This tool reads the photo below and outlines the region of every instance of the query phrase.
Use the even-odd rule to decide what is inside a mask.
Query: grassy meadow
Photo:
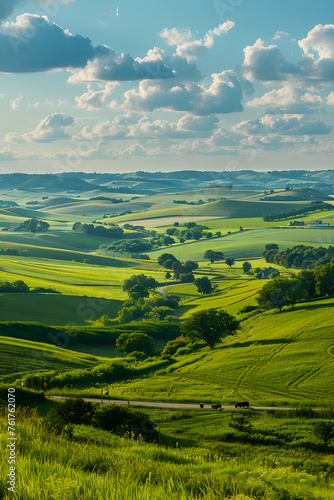
[[[50,409],[60,407],[57,401],[26,401],[18,396],[17,406],[38,407],[41,416],[25,417],[23,412],[17,424],[17,497],[21,500],[92,500],[97,498],[119,500],[216,500],[333,500],[334,471],[333,446],[323,447],[312,431],[318,419],[333,420],[334,394],[333,356],[334,352],[333,296],[303,301],[292,309],[285,307],[283,311],[254,309],[242,311],[246,306],[256,306],[256,296],[267,281],[244,273],[242,266],[247,259],[253,269],[270,267],[262,256],[266,243],[276,243],[283,250],[300,244],[326,248],[334,244],[333,228],[286,228],[289,219],[273,222],[263,222],[263,215],[308,205],[322,194],[311,189],[275,189],[270,193],[257,189],[207,187],[177,191],[185,182],[171,179],[166,188],[154,194],[154,183],[138,183],[138,193],[107,193],[103,190],[53,194],[44,190],[28,192],[3,191],[2,198],[18,202],[19,206],[0,209],[0,265],[0,282],[24,281],[31,290],[24,293],[0,292],[0,392],[12,385],[19,391],[22,380],[27,391],[35,389],[48,395],[98,397],[108,388],[106,399],[123,399],[127,401],[234,405],[236,401],[249,401],[251,407],[296,407],[299,411],[229,410],[181,410],[151,407],[143,409],[156,425],[156,439],[150,443],[82,425],[74,425],[69,434],[54,435],[44,428],[42,419]],[[113,244],[118,240],[71,231],[73,223],[77,221],[140,225],[164,235],[176,220],[181,224],[193,221],[208,227],[214,237],[174,244],[147,252],[151,260],[131,258],[125,253],[113,258],[101,255],[100,246]],[[211,349],[203,343],[182,347],[173,355],[160,356],[166,344],[180,335],[180,327],[192,314],[210,308],[222,308],[241,322],[238,330]],[[157,289],[149,292],[149,299],[179,296],[180,302],[170,323],[146,316],[120,322],[117,314],[129,297],[122,287],[124,280],[141,273],[158,281]],[[216,287],[213,293],[201,296],[194,283],[182,283],[174,277],[166,279],[166,269],[158,264],[157,257],[166,251],[184,262],[194,259],[198,264],[193,277],[208,277]],[[140,352],[122,353],[116,349],[116,338],[123,333],[148,333],[153,338],[155,352],[143,357]],[[37,234],[6,231],[32,217],[40,218],[50,223],[49,231]],[[252,433],[242,434],[229,426],[233,415],[242,415],[251,423]],[[210,248],[236,260],[231,268],[224,262],[209,263],[203,255]],[[12,498],[6,488],[6,453],[1,453],[0,498]],[[334,212],[319,212],[295,219],[307,222],[319,219],[330,222]],[[124,240],[150,241],[150,235],[131,229],[124,232]],[[0,395],[0,433],[5,443],[6,425],[2,408],[6,403]],[[272,264],[283,277],[298,275],[299,270]],[[109,202],[106,197],[123,198],[123,203]],[[7,255],[3,250],[17,249],[20,255]],[[172,204],[171,200],[185,201],[189,204]],[[69,342],[55,340],[60,334]],[[136,308],[140,301],[127,304]],[[26,203],[36,199],[34,206]]]

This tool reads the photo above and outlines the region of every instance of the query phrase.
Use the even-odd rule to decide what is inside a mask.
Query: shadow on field
[[[324,303],[319,304],[316,302],[309,302],[307,306],[307,310],[316,310],[324,308],[332,308],[334,307],[334,303],[330,303],[322,304]],[[293,309],[294,311],[305,310],[305,304],[301,303],[301,304],[294,307]],[[334,298],[333,294],[332,296],[329,296],[325,297],[325,299],[329,299]],[[323,296],[322,298],[318,300],[324,300],[324,298]],[[285,311],[290,311],[291,309],[287,310]]]
[[[285,338],[281,339],[268,339],[254,340],[246,342],[240,342],[226,346],[226,348],[231,348],[231,347],[235,348],[242,347],[248,347],[254,345],[269,345],[274,344],[272,345],[279,344],[288,344],[294,342],[294,340],[292,339],[288,339]]]

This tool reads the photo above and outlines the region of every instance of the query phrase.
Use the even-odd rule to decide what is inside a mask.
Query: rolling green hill
[[[201,261],[206,250],[211,249],[217,251],[223,251],[225,257],[244,258],[258,257],[262,255],[266,243],[277,243],[282,250],[298,244],[302,244],[316,246],[328,246],[334,244],[334,231],[330,228],[306,228],[268,228],[252,229],[245,231],[228,234],[220,238],[208,239],[176,245],[149,252],[151,259],[155,259],[161,254],[165,252],[171,253],[182,260],[194,260]]]
[[[33,342],[26,340],[16,339],[5,337],[0,337],[0,376],[3,382],[11,381],[27,374],[42,371],[58,370],[63,371],[71,369],[93,367],[102,361],[94,356],[70,351],[38,342]]]
[[[282,405],[305,404],[334,406],[334,373],[333,369],[334,351],[333,298],[298,306],[293,310],[287,310],[282,313],[271,312],[252,317],[243,324],[242,329],[235,337],[229,337],[224,344],[213,350],[205,348],[198,353],[180,356],[177,364],[159,372],[153,377],[125,383],[113,384],[112,397],[130,398],[134,396],[139,399],[152,399],[168,401],[209,402],[214,394],[221,391],[222,395],[232,393],[222,401],[226,404],[231,404],[238,400],[249,401],[251,405]]]

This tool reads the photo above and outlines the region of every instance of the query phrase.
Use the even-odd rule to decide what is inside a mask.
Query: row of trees
[[[333,208],[331,204],[320,201],[316,201],[311,203],[312,204],[301,208],[291,209],[287,211],[283,211],[278,213],[264,215],[263,218],[264,221],[273,221],[286,219],[292,217],[303,216],[316,211],[319,210],[323,211],[330,210]]]
[[[85,224],[79,222],[73,223],[72,230],[89,235],[106,237],[113,238],[120,238],[124,235],[124,230],[118,226],[106,227],[103,225]]]
[[[277,308],[281,311],[284,306],[289,306],[294,307],[295,304],[305,299],[309,299],[322,297],[334,294],[334,262],[316,267],[313,271],[309,270],[302,270],[298,277],[288,278],[278,277],[266,283],[258,294],[257,301],[260,306],[265,309]]]
[[[301,245],[297,245],[292,248],[288,248],[280,251],[278,245],[274,244],[267,244],[263,255],[266,261],[266,262],[284,266],[288,268],[293,267],[299,269],[312,269],[319,265],[327,264],[334,261],[334,249],[331,245],[327,248],[321,247],[314,248],[316,247]]]

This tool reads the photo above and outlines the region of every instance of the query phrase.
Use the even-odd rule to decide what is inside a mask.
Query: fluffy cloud
[[[273,133],[283,135],[308,135],[329,134],[333,128],[320,120],[307,120],[301,115],[267,115],[262,118],[254,121],[246,120],[241,122],[233,127],[234,132],[250,136],[260,134],[266,134]]]
[[[104,54],[107,50],[103,47],[93,48],[90,40],[79,35],[72,35],[68,30],[64,30],[56,24],[50,22],[46,16],[35,15],[26,13],[17,17],[15,22],[9,23],[10,22],[3,23],[0,29],[0,72],[17,73],[45,71],[57,68],[63,68],[72,67],[76,68],[85,66],[88,60],[93,58],[97,54]]]
[[[104,48],[105,53],[94,58],[87,63],[86,67],[74,73],[69,79],[69,83],[75,83],[101,81],[127,81],[147,79],[173,78],[175,73],[167,66],[163,60],[163,51],[158,48],[151,49],[144,58],[134,58],[128,54],[117,55],[116,52],[109,47]]]
[[[89,84],[87,92],[75,98],[78,108],[81,108],[89,110],[93,110],[100,109],[104,106],[106,99],[113,91],[119,84],[116,82],[108,82],[102,90],[96,91],[93,90]]]
[[[246,78],[252,81],[274,81],[295,79],[296,80],[334,80],[334,24],[322,25],[318,24],[306,35],[308,36],[298,42],[299,47],[303,50],[304,54],[302,59],[296,64],[288,62],[277,45],[273,45],[265,46],[262,40],[258,39],[253,46],[247,46],[244,50],[244,61],[242,67],[243,72]]]
[[[310,56],[313,59],[315,59],[314,53],[318,53],[318,60],[322,60],[327,59],[334,60],[334,25],[332,24],[322,25],[317,25],[310,31],[305,39],[299,41],[298,44],[303,50],[305,54]]]
[[[199,117],[191,115],[185,115],[176,122],[171,122],[164,120],[154,120],[148,116],[143,116],[136,114],[129,114],[120,116],[111,121],[100,122],[93,127],[84,127],[72,140],[83,140],[92,141],[101,140],[105,141],[125,139],[147,139],[170,138],[179,139],[193,137],[209,137],[220,121],[215,116]]]
[[[67,128],[74,125],[75,121],[73,117],[65,115],[61,113],[50,115],[40,122],[36,128],[32,132],[26,133],[22,135],[14,133],[8,133],[5,137],[5,141],[12,143],[19,143],[32,142],[47,143],[59,140],[69,139],[71,137],[67,132]]]
[[[170,82],[153,83],[146,80],[140,82],[138,90],[132,89],[124,93],[125,101],[120,104],[114,101],[109,106],[113,108],[125,108],[131,111],[152,111],[160,109],[176,111],[185,111],[204,116],[217,113],[229,113],[243,110],[242,103],[243,94],[242,91],[242,86],[235,72],[231,71],[224,71],[221,73],[212,75],[212,84],[208,87],[192,82],[179,83],[177,85]]]
[[[199,40],[195,39],[189,29],[185,31],[180,31],[175,28],[171,29],[164,29],[159,35],[171,46],[176,46],[176,55],[184,59],[189,63],[196,61],[198,57],[209,50],[214,44],[214,38],[223,34],[225,34],[234,27],[235,23],[231,21],[227,21],[217,27],[208,31],[203,38]]]
[[[296,74],[297,70],[296,66],[287,62],[277,45],[270,45],[266,47],[261,39],[258,39],[253,46],[246,46],[244,50],[244,61],[242,67],[245,78],[251,81],[268,81],[285,80],[290,76]]]
[[[265,106],[274,111],[268,111],[272,114],[274,113],[287,114],[299,114],[312,113],[316,107],[321,105],[323,101],[316,88],[312,87],[306,87],[302,85],[288,84],[279,89],[274,89],[266,93],[260,97],[247,102],[245,106],[254,107]]]
[[[326,101],[328,105],[334,105],[334,92],[331,92],[327,97]]]

